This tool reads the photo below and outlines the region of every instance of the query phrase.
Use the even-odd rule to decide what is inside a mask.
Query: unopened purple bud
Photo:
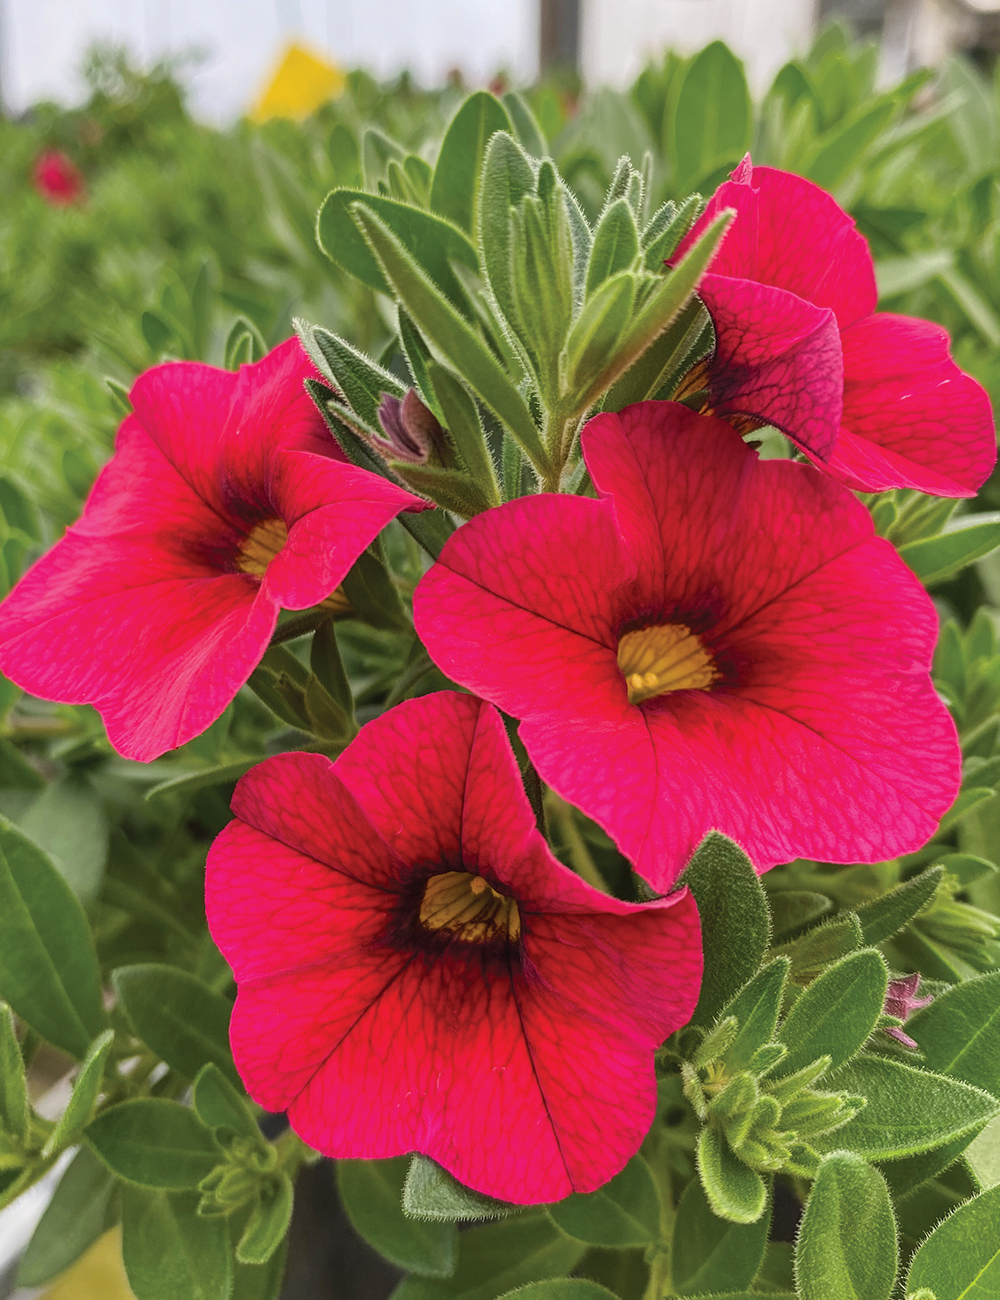
[[[442,427],[433,413],[421,400],[412,387],[402,399],[390,394],[383,394],[378,411],[379,420],[386,437],[375,437],[376,446],[387,458],[413,464],[424,464],[431,460],[440,460],[447,443]]]
[[[884,1014],[905,1022],[913,1012],[930,1004],[933,997],[916,997],[921,977],[919,973],[915,973],[889,982],[884,1005]],[[906,1047],[916,1051],[920,1045],[898,1027],[889,1027],[885,1031]]]

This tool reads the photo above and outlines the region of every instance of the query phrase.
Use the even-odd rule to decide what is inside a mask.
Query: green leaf
[[[137,1036],[172,1068],[192,1081],[205,1064],[211,1062],[220,1068],[233,1083],[239,1085],[239,1078],[232,1061],[228,1033],[232,1004],[194,976],[178,968],[155,964],[120,967],[112,976],[114,987],[131,1025]]]
[[[639,234],[633,212],[627,200],[621,197],[611,204],[603,213],[594,235],[587,272],[586,293],[588,297],[605,281],[620,272],[631,268],[639,253]]]
[[[965,1134],[943,1146],[905,1158],[885,1162],[880,1168],[895,1200],[899,1200],[948,1169],[962,1153],[970,1148],[970,1143],[976,1141],[978,1134]]]
[[[793,979],[804,981],[812,978],[829,965],[862,946],[863,939],[860,923],[853,912],[817,926],[795,939],[775,947],[772,953],[789,957],[792,963],[791,972]]]
[[[631,326],[622,337],[611,361],[595,376],[587,387],[573,395],[576,412],[583,411],[615,382],[670,326],[689,302],[702,275],[710,262],[721,239],[731,220],[731,215],[725,211],[715,219],[675,267],[656,279],[655,286],[634,314]]]
[[[428,376],[444,418],[444,423],[458,453],[476,484],[482,489],[491,505],[500,504],[500,494],[494,465],[475,403],[458,377],[444,367],[432,361],[428,367]]]
[[[701,920],[704,950],[708,955],[699,1001],[691,1023],[707,1026],[734,995],[758,970],[769,941],[769,915],[766,898],[752,863],[739,846],[718,831],[712,831],[707,835],[693,855],[680,882],[689,887],[697,903]]]
[[[616,1300],[614,1294],[599,1284],[587,1279],[552,1279],[531,1284],[505,1293],[499,1300]]]
[[[779,1033],[779,1040],[788,1046],[790,1052],[781,1065],[782,1075],[793,1074],[821,1056],[830,1055],[833,1069],[850,1060],[861,1048],[876,1026],[883,1009],[888,981],[888,971],[885,961],[878,952],[871,949],[848,955],[826,970],[809,985],[794,1004]]]
[[[421,1221],[403,1214],[402,1200],[410,1156],[381,1160],[339,1160],[336,1167],[337,1184],[344,1207],[356,1231],[383,1256],[405,1271],[432,1277],[448,1277],[454,1272],[457,1253],[457,1233],[454,1223]]]
[[[674,119],[675,193],[685,195],[720,164],[737,163],[750,146],[752,106],[742,64],[722,41],[714,41],[703,49],[690,63],[681,82]]]
[[[992,973],[959,984],[935,998],[928,1006],[919,1010],[907,1021],[906,1032],[920,1045],[928,1068],[986,1090],[1000,1098],[1000,973]]]
[[[115,1105],[98,1115],[83,1132],[85,1139],[112,1171],[122,1179],[146,1187],[170,1190],[193,1189],[223,1158],[209,1131],[200,1121],[193,1110],[176,1102],[157,1098],[140,1098]]]
[[[474,1228],[460,1235],[458,1264],[451,1278],[441,1281],[410,1276],[403,1281],[392,1294],[391,1300],[488,1300],[527,1283],[564,1275],[570,1272],[585,1252],[586,1246],[565,1236],[543,1215],[526,1216],[505,1222]]]
[[[287,1174],[281,1173],[277,1177],[267,1180],[261,1189],[258,1201],[251,1212],[247,1225],[240,1239],[236,1252],[237,1261],[244,1264],[263,1265],[272,1257],[282,1243],[289,1229],[293,1208],[293,1185]]]
[[[288,1251],[288,1240],[287,1236],[264,1265],[245,1265],[237,1261],[234,1268],[233,1287],[230,1300],[278,1300],[284,1278]]]
[[[48,786],[19,821],[21,829],[49,856],[81,900],[87,903],[95,897],[100,887],[108,852],[108,823],[102,807],[86,774],[71,772]]]
[[[622,272],[612,278],[604,281],[586,303],[570,330],[565,346],[565,370],[568,377],[569,391],[574,391],[587,383],[590,375],[604,368],[614,351],[632,316],[636,287],[635,277],[627,272]]]
[[[1000,1111],[1000,1104],[986,1093],[958,1081],[888,1059],[862,1055],[823,1080],[826,1090],[864,1096],[868,1103],[854,1119],[830,1135],[815,1139],[814,1145],[822,1149],[844,1148],[858,1153],[871,1160],[885,1160],[933,1149],[980,1128]]]
[[[333,333],[320,327],[309,327],[303,322],[297,322],[297,331],[307,351],[319,370],[340,390],[350,406],[368,425],[378,429],[378,410],[383,393],[402,398],[406,389],[395,376]]]
[[[797,931],[832,910],[833,904],[828,896],[807,891],[782,890],[769,895],[773,934],[777,940]]]
[[[896,111],[896,98],[891,94],[869,105],[863,105],[841,124],[821,137],[812,156],[803,166],[803,173],[817,184],[831,190],[858,164],[865,150],[878,138]]]
[[[535,189],[535,170],[524,152],[509,135],[501,133],[492,138],[486,153],[483,171],[479,220],[479,245],[487,278],[501,314],[513,325],[518,321],[513,284],[512,244],[512,207],[518,206],[523,198]]]
[[[907,1281],[907,1291],[910,1295],[924,1287],[932,1291],[937,1300],[990,1300],[1000,1294],[1000,1186],[987,1192],[960,1206],[923,1241],[913,1257]]]
[[[0,1001],[0,1131],[12,1137],[20,1144],[27,1140],[29,1129],[29,1106],[23,1058],[16,1036],[10,1009]]]
[[[198,1116],[207,1127],[215,1129],[222,1128],[231,1130],[242,1136],[260,1139],[258,1125],[243,1096],[229,1081],[225,1074],[215,1065],[210,1063],[204,1066],[195,1080],[193,1092],[193,1103]]]
[[[90,930],[82,908],[65,880],[41,848],[0,816],[0,993],[22,1019],[47,1041],[82,1060],[93,1041],[108,1023],[102,1000],[99,968]]]
[[[996,797],[996,791],[991,787],[964,787],[960,792],[954,803],[942,818],[939,827],[939,833],[952,827],[962,820],[976,807]]]
[[[796,1246],[795,1265],[797,1289],[803,1300],[889,1300],[896,1277],[898,1255],[895,1223],[888,1188],[879,1173],[858,1156],[848,1152],[834,1152],[823,1160],[809,1197]]]
[[[148,802],[156,801],[168,795],[180,794],[186,796],[196,791],[235,782],[260,760],[255,758],[206,768],[193,772],[189,772],[157,783],[146,792],[144,799]]]
[[[763,1260],[770,1223],[770,1213],[763,1214],[753,1224],[733,1224],[713,1214],[699,1179],[692,1179],[681,1198],[674,1224],[672,1268],[674,1290],[680,1295],[696,1295],[718,1291],[724,1287],[750,1287]]]
[[[503,104],[486,91],[477,91],[466,99],[453,118],[445,134],[435,167],[430,194],[430,207],[470,235],[476,230],[484,159],[489,142],[497,131],[513,132],[513,125]]]
[[[404,251],[447,299],[466,313],[468,309],[467,296],[449,262],[458,261],[477,273],[479,265],[475,248],[462,231],[432,213],[395,200],[356,190],[340,189],[328,195],[319,211],[317,229],[320,246],[333,261],[370,287],[391,296],[392,291],[380,264],[352,214],[352,208],[362,204],[399,243]]]
[[[126,1185],[123,1189],[122,1255],[128,1280],[137,1300],[228,1300],[232,1284],[232,1255],[227,1224],[225,1218],[200,1216],[196,1213],[198,1196],[152,1191]]]
[[[83,1129],[90,1121],[103,1083],[105,1066],[114,1037],[113,1031],[109,1029],[95,1039],[75,1079],[69,1102],[43,1149],[42,1155],[45,1159],[71,1145]]]
[[[724,1136],[716,1128],[704,1127],[699,1136],[697,1150],[697,1164],[701,1183],[712,1211],[717,1217],[739,1224],[752,1224],[764,1214],[768,1198],[767,1187],[762,1177],[742,1162],[732,1151]]]
[[[708,315],[700,301],[694,298],[684,307],[666,330],[617,381],[605,397],[601,407],[607,411],[619,411],[625,406],[635,402],[654,398],[678,373],[682,366],[699,358],[707,348],[711,335],[711,326]]]
[[[87,1147],[81,1147],[64,1172],[21,1258],[17,1278],[18,1286],[39,1287],[65,1270],[81,1256],[105,1231],[109,1201],[117,1185],[115,1178]]]
[[[46,785],[45,779],[32,764],[27,761],[20,749],[5,737],[0,737],[0,789],[36,792],[44,789]]]
[[[861,926],[864,942],[871,945],[879,944],[893,935],[918,913],[933,896],[944,873],[944,867],[939,865],[930,868],[886,894],[856,907],[855,912]]]
[[[1000,1185],[1000,1117],[995,1117],[973,1140],[965,1152],[965,1160],[980,1187],[987,1190]]]
[[[526,100],[518,92],[508,91],[502,96],[502,101],[512,121],[517,139],[528,154],[540,159],[546,154],[547,148],[541,128]]]
[[[908,543],[900,548],[899,555],[925,585],[933,585],[958,572],[972,562],[985,556],[1000,546],[1000,512],[965,515],[951,520],[939,535]]]
[[[466,1187],[434,1161],[420,1154],[413,1154],[403,1188],[402,1205],[405,1214],[415,1219],[444,1221],[479,1220],[505,1217],[519,1211],[521,1207],[486,1196]]]
[[[574,1194],[548,1207],[548,1213],[557,1225],[570,1236],[593,1245],[621,1248],[647,1245],[658,1237],[660,1217],[660,1202],[655,1183],[645,1161],[638,1155],[631,1159],[620,1173],[595,1192]]]
[[[376,191],[380,180],[385,180],[388,162],[392,160],[402,163],[405,158],[405,151],[399,144],[376,127],[368,127],[362,137],[360,154],[362,160],[364,185],[367,190]]]
[[[359,203],[353,209],[360,226],[406,308],[432,343],[461,375],[484,403],[510,430],[534,464],[540,468],[545,467],[546,459],[539,434],[525,400],[505,370],[478,336],[417,266],[385,224]]]
[[[735,1017],[739,1026],[736,1035],[722,1056],[730,1075],[748,1067],[756,1051],[771,1040],[775,1032],[790,964],[788,957],[779,957],[769,963],[750,981],[722,1011],[719,1019]]]

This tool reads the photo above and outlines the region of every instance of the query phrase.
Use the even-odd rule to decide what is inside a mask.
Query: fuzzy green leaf
[[[226,1076],[216,1065],[209,1063],[199,1073],[194,1083],[193,1100],[196,1113],[203,1123],[210,1128],[227,1128],[242,1136],[260,1139],[260,1133],[256,1121],[241,1093],[230,1083]]]
[[[535,189],[535,170],[524,152],[508,134],[500,133],[493,137],[487,150],[483,170],[479,223],[479,245],[487,278],[501,313],[512,326],[518,321],[513,287],[512,207],[518,206],[523,198]]]
[[[69,1267],[97,1240],[105,1230],[110,1199],[117,1185],[114,1176],[87,1147],[81,1147],[64,1172],[21,1258],[17,1278],[18,1286],[39,1287]]]
[[[513,126],[504,105],[486,91],[477,91],[466,99],[453,118],[445,134],[435,167],[430,193],[430,207],[470,235],[476,230],[484,159],[489,142],[496,132],[513,132]]]
[[[118,1104],[104,1111],[93,1120],[84,1132],[85,1139],[114,1173],[124,1180],[146,1187],[170,1190],[192,1189],[212,1171],[222,1156],[209,1131],[200,1121],[193,1110],[176,1102],[157,1098],[141,1098]]]
[[[603,283],[620,272],[630,270],[639,253],[639,235],[633,212],[626,199],[620,198],[606,208],[595,231],[587,270],[586,293],[588,297]]]
[[[656,1186],[648,1167],[641,1156],[634,1156],[623,1170],[597,1191],[572,1195],[548,1207],[548,1213],[559,1227],[570,1236],[593,1245],[620,1248],[647,1245],[656,1239],[659,1230],[660,1204]]]
[[[464,312],[468,312],[468,302],[460,281],[450,266],[451,261],[460,262],[473,271],[478,271],[478,259],[474,246],[460,229],[432,213],[395,200],[356,190],[341,189],[330,192],[319,211],[317,229],[320,245],[332,260],[371,288],[392,296],[384,271],[354,219],[351,209],[362,203],[398,241],[405,252],[448,300]]]
[[[238,1261],[243,1264],[262,1265],[268,1262],[278,1249],[288,1232],[293,1209],[293,1186],[287,1174],[283,1173],[265,1182],[237,1246],[236,1255]]]
[[[735,1017],[739,1027],[734,1038],[723,1054],[729,1072],[734,1073],[749,1066],[755,1052],[771,1040],[775,1032],[790,964],[788,958],[780,957],[773,960],[742,988],[722,1012],[723,1018]]]
[[[596,1282],[586,1279],[552,1279],[530,1284],[505,1293],[499,1300],[616,1300],[614,1294]]]
[[[520,1207],[480,1194],[466,1187],[434,1161],[420,1154],[416,1154],[412,1157],[403,1187],[402,1204],[405,1214],[416,1219],[454,1222],[458,1221],[502,1218],[518,1211]]]
[[[692,1296],[717,1292],[724,1287],[750,1287],[763,1259],[770,1223],[770,1213],[764,1213],[752,1224],[734,1224],[718,1217],[713,1213],[699,1180],[694,1178],[688,1185],[678,1207],[673,1234],[673,1288],[679,1295]]]
[[[383,1160],[339,1160],[336,1169],[338,1188],[347,1214],[358,1233],[380,1253],[403,1270],[431,1277],[448,1277],[454,1272],[457,1250],[457,1233],[453,1222],[420,1221],[403,1213],[402,1199],[410,1158],[402,1156]]]
[[[492,352],[420,269],[388,227],[367,206],[357,203],[352,210],[361,228],[403,303],[430,341],[459,373],[498,419],[507,426],[536,465],[545,465],[545,456],[539,434],[525,400]]]
[[[944,872],[943,866],[934,866],[886,894],[856,907],[855,912],[860,924],[865,943],[872,945],[879,944],[893,935],[918,913],[933,896]]]
[[[692,1024],[709,1025],[734,994],[757,972],[768,945],[770,924],[766,897],[751,861],[738,845],[719,832],[713,831],[707,835],[693,855],[680,882],[689,887],[697,903],[701,920],[704,948],[711,958],[706,964],[698,1005],[692,1019]]]
[[[789,1053],[781,1065],[782,1075],[795,1073],[819,1057],[829,1055],[834,1069],[848,1061],[858,1052],[874,1029],[882,1012],[888,981],[888,971],[885,961],[878,952],[870,949],[850,954],[823,972],[798,998],[780,1030],[779,1039],[789,1047]]]
[[[564,1276],[573,1269],[586,1250],[585,1245],[565,1237],[545,1215],[527,1215],[506,1222],[477,1227],[460,1234],[458,1263],[453,1276],[442,1281],[410,1276],[393,1293],[392,1300],[492,1300],[496,1296],[531,1282]]]
[[[992,973],[959,984],[937,997],[926,1007],[919,1010],[906,1022],[906,1033],[920,1045],[928,1068],[986,1090],[1000,1098],[1000,973]]]
[[[48,1139],[42,1153],[44,1158],[57,1153],[73,1143],[90,1120],[104,1080],[104,1069],[114,1037],[113,1031],[108,1029],[95,1040],[77,1074],[69,1101],[55,1128]]]
[[[29,1128],[29,1106],[24,1065],[10,1010],[5,1004],[0,1003],[0,1131],[12,1137],[17,1143],[22,1143],[27,1139]]]
[[[400,397],[405,394],[405,387],[395,376],[333,333],[320,327],[309,327],[303,322],[296,322],[299,337],[318,370],[338,388],[352,409],[369,425],[378,429],[378,409],[383,393]]]
[[[732,1151],[724,1136],[716,1128],[704,1127],[699,1136],[697,1150],[698,1172],[709,1204],[714,1214],[723,1219],[739,1224],[753,1224],[765,1211],[768,1197],[766,1184],[761,1176],[742,1162]]]
[[[987,1192],[962,1205],[924,1240],[913,1257],[907,1281],[907,1292],[911,1295],[923,1288],[932,1291],[937,1300],[993,1300],[1000,1295],[1000,1186]]]
[[[79,901],[47,855],[24,834],[0,816],[0,995],[8,1001],[15,1012],[43,1038],[78,1059],[84,1058],[93,1040],[108,1024],[102,1000],[99,970],[91,932]]]
[[[233,1264],[228,1228],[224,1218],[199,1216],[196,1212],[199,1197],[189,1194],[171,1194],[126,1185],[123,1189],[122,1255],[128,1280],[137,1300],[228,1300],[232,1286]]]
[[[178,968],[155,964],[121,967],[113,973],[113,984],[130,1023],[138,1037],[179,1074],[193,1081],[205,1064],[211,1062],[218,1066],[234,1084],[239,1084],[229,1045],[229,1024],[233,1004],[192,975]]]
[[[812,1188],[796,1246],[795,1265],[797,1288],[803,1300],[889,1300],[896,1277],[897,1263],[896,1227],[888,1190],[882,1176],[859,1156],[840,1150],[825,1157]]]
[[[854,1151],[873,1161],[912,1155],[939,1147],[967,1133],[974,1133],[1000,1111],[1000,1104],[984,1092],[956,1080],[884,1058],[861,1055],[823,1081],[826,1090],[864,1096],[868,1103],[853,1120],[827,1137],[816,1138],[814,1145],[821,1149],[843,1148]]]

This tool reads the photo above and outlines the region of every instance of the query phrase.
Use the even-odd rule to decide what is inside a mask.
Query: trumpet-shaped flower
[[[799,856],[828,861],[876,861],[918,848],[958,793],[959,754],[954,727],[928,676],[938,623],[932,603],[889,543],[875,536],[868,511],[841,487],[804,464],[758,458],[729,425],[672,402],[646,402],[594,418],[583,432],[584,454],[600,500],[554,494],[523,498],[477,516],[454,534],[416,591],[415,616],[419,633],[441,670],[522,721],[519,733],[543,780],[601,824],[656,888],[669,886],[705,833],[715,827],[741,844],[761,870]]]
[[[767,167],[753,167],[748,156],[712,198],[705,215],[679,249],[677,257],[721,209],[736,209],[736,219],[699,291],[715,327],[716,349],[709,362],[693,371],[686,390],[707,388],[706,411],[725,417],[746,417],[783,430],[815,463],[852,488],[875,491],[902,486],[944,496],[973,496],[996,462],[996,442],[989,400],[985,391],[950,359],[948,333],[932,322],[876,311],[877,295],[873,263],[866,241],[830,195],[804,178]]]
[[[310,1146],[331,1156],[376,1158],[422,1151],[479,1192],[518,1202],[550,1201],[603,1184],[635,1153],[654,1116],[653,1049],[691,1016],[697,1000],[702,962],[698,913],[687,890],[647,904],[623,903],[590,887],[552,856],[534,821],[501,720],[489,704],[446,691],[407,702],[368,724],[335,763],[317,754],[288,753],[267,760],[240,780],[232,802],[236,818],[218,837],[207,859],[207,912],[212,934],[234,970],[239,990],[230,1028],[235,1062],[252,1097],[269,1110],[287,1110],[291,1124]]]
[[[129,395],[135,411],[121,425],[114,454],[90,492],[82,517],[25,576],[0,607],[0,670],[33,695],[65,702],[92,704],[102,713],[113,746],[128,757],[147,761],[197,735],[219,716],[260,660],[275,629],[279,608],[301,610],[328,601],[359,554],[398,511],[427,504],[385,480],[347,464],[302,384],[314,371],[297,341],[291,339],[259,362],[232,372],[190,362],[163,364],[140,376]]]

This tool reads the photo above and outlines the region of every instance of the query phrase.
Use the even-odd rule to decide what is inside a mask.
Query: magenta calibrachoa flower
[[[951,360],[947,332],[928,321],[876,311],[877,293],[871,252],[851,219],[824,190],[801,177],[767,167],[753,167],[748,155],[713,197],[704,216],[678,250],[679,257],[719,210],[735,209],[737,217],[698,292],[714,320],[716,351],[705,369],[699,367],[690,383],[708,388],[708,408],[717,415],[751,417],[780,428],[819,465],[852,488],[873,491],[902,486],[952,498],[973,496],[996,461],[996,440],[988,395]]]
[[[929,837],[958,792],[959,754],[954,725],[931,685],[929,669],[938,626],[933,604],[889,543],[875,536],[868,511],[841,487],[804,464],[759,459],[730,426],[674,403],[647,402],[594,418],[583,431],[583,452],[601,500],[550,494],[523,498],[477,516],[453,535],[415,593],[418,633],[442,671],[523,721],[519,733],[543,780],[599,822],[656,888],[669,886],[707,830],[717,828],[741,844],[761,870],[799,856],[828,861],[877,861],[915,849]]]
[[[93,705],[102,713],[112,745],[125,756],[146,761],[196,736],[217,718],[248,678],[269,644],[280,608],[303,610],[330,598],[359,554],[401,509],[423,509],[427,503],[385,480],[347,464],[302,383],[316,373],[296,340],[289,340],[259,362],[232,372],[190,362],[162,364],[140,376],[129,395],[135,411],[119,430],[114,456],[98,477],[80,520],[24,577],[0,607],[0,669],[25,690],[44,698]]]
[[[553,857],[534,821],[500,717],[488,704],[450,691],[410,701],[368,724],[335,764],[318,754],[288,753],[267,760],[241,779],[232,802],[236,818],[218,837],[207,859],[207,913],[213,936],[234,970],[239,990],[230,1030],[235,1062],[253,1099],[272,1111],[284,1110],[305,1142],[329,1156],[374,1158],[419,1150],[476,1190],[515,1202],[551,1201],[602,1185],[635,1153],[653,1118],[656,1092],[652,1051],[695,1010],[702,968],[699,916],[687,890],[641,906],[622,902],[590,887]]]

